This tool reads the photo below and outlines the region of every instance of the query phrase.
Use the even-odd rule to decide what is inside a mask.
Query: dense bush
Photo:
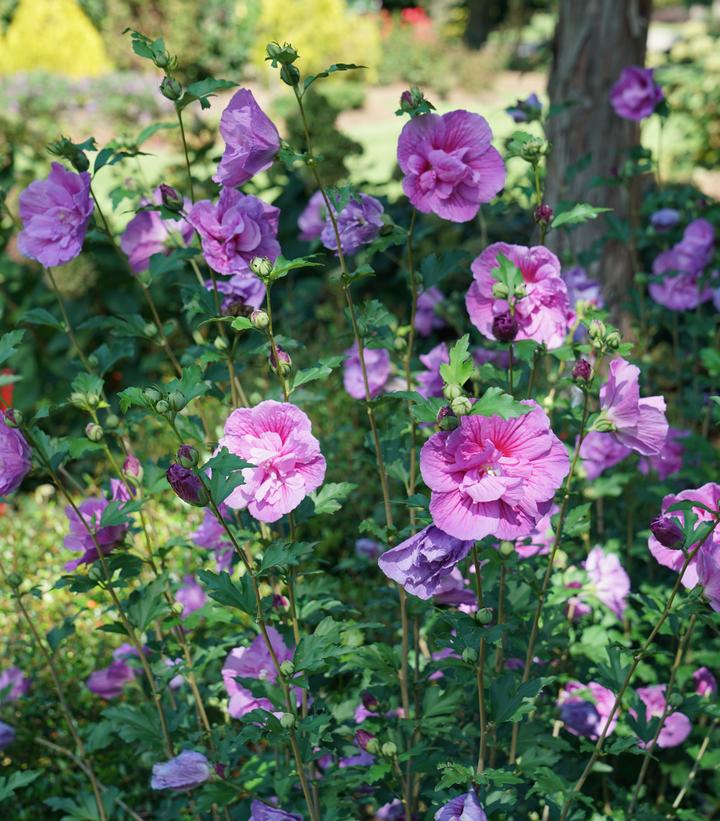
[[[405,120],[396,152],[403,189],[360,190],[348,182],[323,87],[328,75],[357,69],[346,63],[309,75],[291,45],[268,44],[267,60],[297,104],[284,140],[248,90],[210,77],[186,86],[163,41],[132,34],[134,52],[160,70],[163,96],[174,103],[177,124],[161,123],[183,154],[155,180],[137,174],[138,142],[58,139],[51,144],[52,166],[28,186],[14,160],[3,168],[1,335],[0,490],[0,576],[8,605],[0,611],[6,660],[0,673],[1,800],[12,818],[131,819],[484,819],[707,818],[715,812],[717,703],[720,487],[717,480],[718,358],[715,230],[720,209],[689,187],[652,185],[629,223],[584,203],[543,202],[547,141],[522,125],[498,152],[486,120],[465,110],[439,115],[416,87],[402,95],[397,113]],[[608,238],[624,237],[634,268],[626,305],[604,307],[601,287],[573,258],[559,260],[545,245],[588,219],[607,219]],[[652,75],[638,68],[621,76],[611,98],[618,116],[645,119],[663,96]],[[225,150],[217,163],[213,137],[200,133],[187,145],[187,115],[231,90],[219,127]],[[548,116],[535,97],[510,110],[518,124]],[[645,176],[652,158],[636,152],[619,173]],[[98,191],[114,165],[122,181]],[[591,263],[599,248],[577,250]]]

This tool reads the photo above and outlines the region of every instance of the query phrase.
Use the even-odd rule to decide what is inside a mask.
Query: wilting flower
[[[715,677],[707,667],[704,666],[699,668],[691,675],[696,688],[696,693],[701,696],[714,696],[718,691],[718,684]]]
[[[695,501],[716,511],[720,504],[720,484],[708,483],[699,488],[684,491],[676,495],[671,494],[664,497],[661,508],[663,514],[668,514],[665,518],[679,532],[680,540],[672,547],[666,545],[673,542],[668,538],[664,539],[658,538],[662,533],[651,525],[652,534],[647,542],[651,553],[660,564],[673,570],[678,573],[686,560],[682,548],[684,538],[680,529],[669,517],[676,518],[684,524],[686,512],[682,510],[667,512],[670,507],[684,501]],[[720,547],[720,534],[716,528],[693,557],[683,575],[682,584],[689,589],[694,587],[699,582],[698,565],[701,554],[714,554]],[[713,517],[702,507],[693,507],[692,511],[699,521],[710,521]],[[687,553],[693,553],[697,548],[697,543],[686,546]]]
[[[418,393],[424,397],[439,397],[443,395],[443,380],[440,374],[440,366],[450,361],[447,343],[442,342],[433,348],[429,353],[420,355],[419,358],[421,362],[427,370],[417,375],[418,389]]]
[[[569,681],[561,692],[557,702],[560,709],[560,715],[566,729],[572,734],[586,737],[592,740],[597,740],[606,725],[615,701],[614,693],[598,683],[592,681],[585,685],[577,681]],[[609,726],[607,734],[612,733],[617,723],[617,710]]]
[[[184,219],[176,220],[163,220],[157,210],[142,210],[131,219],[120,239],[120,246],[127,256],[131,270],[137,273],[147,270],[152,256],[159,253],[168,254],[172,246],[168,243],[173,234],[177,234],[182,242],[187,245],[191,242],[194,235],[193,227]],[[162,193],[158,186],[153,193],[152,200],[143,200],[142,205],[154,204],[159,205],[162,201]],[[192,203],[187,198],[184,202],[184,208],[189,209]]]
[[[438,315],[437,308],[445,299],[444,294],[437,288],[433,286],[423,291],[417,298],[414,326],[419,335],[425,337],[430,335],[434,330],[444,327],[446,324],[442,317]]]
[[[16,735],[14,728],[0,720],[0,750],[4,749],[14,741]]]
[[[435,433],[421,449],[420,464],[423,479],[432,492],[430,510],[434,523],[447,533],[460,539],[480,539],[488,535],[512,540],[528,535],[551,507],[554,494],[570,468],[566,449],[552,431],[546,414],[534,401],[525,401],[530,413],[509,420],[475,415],[461,417],[456,431]]]
[[[621,358],[616,358],[610,363],[607,381],[600,389],[601,419],[611,423],[613,427],[611,434],[619,443],[634,450],[643,455],[657,454],[661,451],[667,438],[669,428],[665,413],[666,404],[663,397],[657,396],[640,399],[639,388],[639,379],[640,369]]]
[[[216,272],[229,275],[250,272],[249,263],[255,257],[266,257],[273,261],[280,255],[280,246],[277,239],[279,209],[253,196],[244,194],[232,188],[223,188],[217,203],[206,200],[198,201],[191,210],[187,219],[200,235],[203,253],[207,262]]]
[[[304,241],[309,242],[319,239],[326,224],[327,210],[322,192],[317,190],[311,197],[298,219],[298,227],[300,231],[299,238]]]
[[[269,168],[280,147],[280,138],[276,127],[259,106],[250,90],[241,87],[233,96],[222,114],[219,129],[226,145],[224,152],[213,180],[222,185],[230,187],[241,186],[258,173]]]
[[[191,575],[186,575],[183,580],[183,584],[178,590],[175,595],[176,601],[180,603],[182,607],[182,612],[180,617],[184,619],[205,605],[208,597],[201,585],[196,581],[195,577]]]
[[[646,475],[651,471],[655,472],[662,481],[677,472],[682,468],[684,449],[682,443],[682,439],[688,436],[690,432],[670,427],[668,433],[667,438],[660,452],[640,459],[638,465],[640,472]]]
[[[317,439],[311,434],[311,422],[304,412],[292,404],[266,400],[254,407],[235,409],[227,419],[219,444],[254,466],[243,469],[244,483],[234,490],[225,501],[228,507],[235,509],[247,508],[251,515],[263,522],[273,523],[297,507],[306,496],[321,485],[325,475],[326,464]]]
[[[204,513],[204,517],[200,526],[190,534],[190,539],[200,547],[214,552],[218,572],[228,571],[232,568],[233,554],[233,546],[225,529],[212,510],[207,508]],[[219,507],[220,514],[225,518],[230,515],[230,510],[223,502]]]
[[[372,348],[364,347],[363,352],[371,399],[377,397],[382,391],[390,375],[390,354],[385,348]],[[357,343],[355,343],[352,347],[346,350],[343,375],[343,382],[345,389],[350,396],[356,399],[366,399],[365,386]]]
[[[480,803],[474,790],[470,789],[468,793],[456,797],[441,807],[434,816],[435,821],[487,821],[487,817]]]
[[[656,231],[660,232],[668,230],[678,224],[680,220],[680,212],[672,208],[662,208],[650,215],[650,222],[652,226]]]
[[[518,324],[517,340],[531,339],[552,349],[562,345],[568,332],[570,307],[567,286],[560,274],[560,262],[554,254],[543,246],[527,247],[499,242],[489,246],[472,262],[473,281],[466,295],[466,305],[471,321],[485,337],[493,339],[493,322],[496,316],[508,313],[509,305],[506,300],[496,298],[493,294],[493,286],[497,283],[491,272],[499,266],[498,255],[505,256],[520,269],[525,284],[526,296],[516,302],[515,313]]]
[[[623,567],[618,556],[613,553],[606,553],[600,546],[596,546],[589,553],[584,565],[594,595],[620,619],[622,619],[627,606],[627,597],[630,591],[630,579]]]
[[[22,433],[18,429],[6,426],[4,413],[0,409],[0,497],[8,495],[18,488],[31,467],[31,450]]]
[[[166,472],[166,478],[171,487],[178,497],[185,502],[194,506],[205,507],[208,503],[208,494],[201,480],[193,469],[184,467],[178,463],[172,463]]]
[[[304,821],[301,815],[287,812],[275,806],[270,805],[259,800],[254,800],[251,805],[251,814],[248,821]]]
[[[28,693],[30,688],[30,679],[18,668],[13,666],[3,670],[0,674],[0,702],[10,702],[15,701]]]
[[[377,199],[361,192],[357,197],[351,197],[347,203],[335,216],[337,228],[343,253],[349,255],[358,250],[361,246],[371,243],[378,235],[383,225],[382,217],[383,211],[383,206]],[[337,238],[330,218],[327,215],[321,235],[321,241],[326,248],[337,251]]]
[[[654,70],[631,65],[622,70],[620,77],[612,87],[610,95],[610,102],[617,115],[625,119],[639,121],[650,116],[664,99],[663,89],[654,80]]]
[[[428,599],[440,590],[441,584],[459,562],[467,556],[473,544],[471,541],[462,541],[449,535],[438,528],[431,525],[381,555],[378,560],[378,565],[384,574],[400,584],[410,593],[422,599]]]
[[[490,201],[503,187],[505,180],[505,170],[502,158],[496,149],[491,145],[492,133],[487,121],[479,115],[461,109],[442,115],[429,113],[414,117],[404,125],[398,141],[398,161],[403,174],[403,190],[415,207],[423,213],[433,212],[442,218],[455,222],[465,222],[475,217],[481,204]]]
[[[75,173],[54,162],[47,178],[33,182],[19,196],[19,213],[24,226],[18,237],[18,248],[23,255],[37,261],[46,267],[60,266],[76,258],[81,252],[89,221],[93,211],[93,204],[90,194],[90,176],[89,172]]]
[[[137,656],[137,649],[126,643],[115,649],[113,653],[113,662],[107,667],[93,672],[87,680],[86,685],[90,691],[105,699],[109,699],[121,695],[126,684],[134,680],[139,674],[138,669],[127,663],[127,659],[133,655]]]
[[[555,538],[554,531],[552,527],[552,516],[556,514],[559,510],[558,506],[553,504],[549,511],[539,519],[534,528],[527,536],[515,542],[515,549],[522,560],[536,556],[549,554]]]
[[[585,437],[580,448],[579,454],[588,480],[592,481],[600,476],[603,472],[619,463],[631,454],[632,450],[619,442],[611,434],[591,431]]]
[[[242,315],[247,308],[259,308],[265,300],[266,290],[264,283],[256,276],[249,272],[232,275],[229,280],[217,280],[216,285],[218,292],[222,296],[220,308],[222,315]],[[210,279],[204,285],[211,292],[215,287]]]
[[[209,779],[213,769],[204,755],[196,751],[184,750],[177,756],[165,762],[154,764],[152,769],[151,788],[157,790],[176,790],[180,791],[189,790],[199,786]]]
[[[540,117],[542,110],[542,104],[536,93],[532,92],[525,100],[517,100],[516,104],[505,109],[506,113],[509,114],[515,123],[523,123],[537,119]]]
[[[678,746],[684,742],[689,735],[692,729],[691,721],[684,713],[673,711],[667,714],[662,723],[662,727],[657,740],[657,747],[666,748]],[[663,718],[667,705],[665,694],[666,685],[655,685],[644,688],[637,688],[636,692],[646,707],[646,720],[649,721],[653,718]],[[640,747],[644,748],[650,744],[639,740],[638,743]],[[636,716],[635,710],[630,710],[631,714]]]
[[[78,507],[80,515],[70,505],[64,510],[69,523],[70,533],[64,538],[64,546],[69,549],[81,553],[80,557],[63,565],[65,570],[72,571],[82,564],[89,564],[99,560],[98,547],[104,556],[112,551],[123,540],[128,528],[128,523],[100,527],[103,512],[110,503],[106,498],[94,497],[82,501]],[[111,479],[112,499],[127,501],[127,491],[123,484]]]

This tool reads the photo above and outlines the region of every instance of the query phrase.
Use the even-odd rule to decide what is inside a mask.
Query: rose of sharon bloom
[[[487,821],[487,817],[480,803],[474,790],[472,788],[468,793],[455,797],[438,810],[434,816],[435,821]]]
[[[218,273],[229,275],[249,272],[249,262],[255,257],[268,257],[272,262],[280,255],[280,247],[277,237],[280,210],[255,197],[230,188],[223,188],[216,204],[207,199],[195,203],[188,216],[188,220],[200,236],[203,253],[208,264]]]
[[[72,571],[82,564],[89,564],[98,560],[98,546],[103,555],[107,555],[123,540],[128,528],[127,524],[112,525],[103,527],[99,526],[103,511],[107,508],[109,500],[99,497],[85,499],[78,507],[82,519],[70,505],[64,510],[69,523],[70,533],[64,538],[64,546],[69,549],[81,553],[80,557],[64,564],[64,570]],[[128,500],[126,488],[116,480],[111,480],[112,500]],[[90,527],[90,533],[86,525]]]
[[[286,812],[276,806],[271,805],[258,800],[254,800],[251,805],[251,814],[248,821],[303,821],[303,817],[298,814]]]
[[[399,799],[394,799],[394,800],[379,807],[376,813],[376,818],[382,821],[398,821],[405,818],[405,812],[403,802]]]
[[[129,222],[120,239],[120,246],[127,256],[131,270],[136,273],[147,270],[152,256],[159,253],[167,254],[171,249],[168,243],[172,234],[178,234],[185,245],[190,244],[194,235],[193,227],[183,218],[179,220],[163,220],[156,210],[139,211]],[[152,203],[159,205],[162,201],[162,195],[159,187],[153,191]],[[192,206],[190,200],[186,199],[184,205],[186,211]],[[143,200],[144,206],[151,203],[147,200]]]
[[[4,670],[0,674],[0,702],[10,702],[15,701],[28,693],[30,688],[30,679],[18,668],[13,666]]]
[[[596,741],[606,725],[615,701],[615,695],[608,689],[596,682],[592,681],[585,685],[577,681],[569,681],[559,695],[558,702],[561,718],[567,730],[572,734],[586,737]],[[608,729],[608,735],[612,733],[617,723],[617,710]]]
[[[716,678],[708,668],[704,666],[697,669],[692,676],[696,689],[696,693],[703,697],[708,696],[714,696],[718,691],[718,684]]]
[[[601,417],[614,425],[614,429],[610,433],[619,443],[634,450],[643,455],[650,455],[660,453],[666,441],[669,428],[665,413],[666,404],[663,397],[657,396],[640,399],[639,388],[639,379],[640,369],[621,358],[616,358],[610,363],[607,381],[600,389]]]
[[[630,66],[623,69],[619,78],[613,86],[610,95],[610,102],[617,115],[625,119],[639,121],[650,116],[664,99],[664,93],[661,87],[655,82],[653,69],[648,69],[636,66]]]
[[[444,327],[446,324],[442,317],[438,315],[437,308],[445,299],[444,294],[437,288],[433,286],[423,291],[417,298],[415,317],[414,324],[415,329],[420,336],[427,337],[435,330]]]
[[[672,208],[663,208],[654,212],[650,217],[650,222],[652,226],[656,231],[660,232],[668,230],[678,224],[680,220],[680,212]]]
[[[15,428],[8,427],[5,422],[5,416],[0,410],[0,497],[7,496],[18,488],[31,467],[31,450],[21,432]]]
[[[219,130],[226,144],[224,152],[213,180],[222,185],[230,187],[241,186],[258,173],[269,168],[280,147],[280,138],[276,127],[259,106],[250,90],[241,88],[234,94],[221,117]]]
[[[528,535],[552,506],[553,497],[569,469],[569,459],[564,446],[551,430],[547,414],[533,401],[522,402],[532,409],[528,414],[507,420],[498,417],[463,416],[456,431],[435,433],[422,448],[420,462],[422,477],[431,491],[430,513],[436,526],[459,539],[480,539],[492,534],[499,539],[513,540]]]
[[[14,741],[16,735],[14,729],[9,725],[1,721],[0,722],[0,750],[4,749]]]
[[[579,454],[588,480],[592,481],[600,476],[603,472],[619,463],[631,454],[632,450],[619,442],[611,434],[595,431],[591,431],[586,435],[580,448]]]
[[[703,594],[708,601],[712,609],[717,612],[720,611],[720,545],[713,543],[706,549],[701,550],[697,557],[697,570],[699,582],[703,588]]]
[[[515,545],[515,549],[519,556],[523,559],[531,558],[535,556],[546,555],[550,552],[555,536],[552,526],[552,516],[559,512],[559,507],[553,504],[546,514],[540,518],[531,533],[522,539],[517,541]]]
[[[665,717],[657,742],[658,747],[665,748],[678,746],[684,742],[692,730],[690,719],[684,714],[680,712],[672,711]],[[643,688],[637,688],[637,694],[646,706],[646,720],[650,721],[653,717],[662,718],[667,705],[665,695],[666,685],[654,685]],[[648,747],[650,743],[638,740],[638,745],[643,748]],[[635,715],[634,711],[630,712]]]
[[[266,294],[266,288],[262,281],[252,273],[242,273],[231,276],[229,280],[217,280],[216,284],[218,292],[222,295],[220,311],[225,315],[241,315],[246,308],[259,308],[265,300]],[[211,292],[215,287],[210,279],[204,285]]]
[[[418,393],[424,397],[439,397],[443,395],[443,380],[440,374],[440,366],[450,361],[447,343],[443,342],[433,348],[429,353],[420,355],[419,358],[421,362],[427,370],[417,375],[418,389]]]
[[[370,397],[375,398],[381,393],[387,382],[390,375],[390,354],[385,348],[368,348],[363,348],[365,366],[367,374]],[[357,344],[356,342],[352,347],[346,350],[343,374],[343,382],[346,392],[355,399],[366,399],[365,386]]]
[[[517,100],[516,105],[505,109],[506,113],[509,114],[515,123],[524,123],[530,120],[539,118],[542,111],[542,104],[536,93],[532,92],[525,100]]]
[[[201,785],[211,776],[212,769],[206,757],[197,751],[184,750],[177,756],[165,762],[154,764],[152,769],[151,786],[153,790],[175,790],[180,791],[189,790]]]
[[[244,459],[255,467],[243,468],[245,483],[234,490],[225,501],[228,507],[235,509],[247,508],[250,514],[261,521],[272,523],[296,508],[308,494],[321,486],[325,475],[326,462],[320,451],[319,441],[311,434],[311,422],[305,413],[293,404],[266,400],[254,407],[235,409],[227,419],[219,446]]]
[[[398,162],[403,173],[403,190],[415,207],[423,213],[434,213],[440,217],[455,222],[465,222],[475,218],[482,203],[490,201],[503,187],[505,180],[505,168],[501,156],[491,144],[492,132],[486,120],[479,115],[463,110],[456,110],[443,115],[429,113],[414,117],[403,127],[398,143]]]
[[[595,308],[600,308],[604,307],[604,300],[601,286],[599,281],[593,279],[587,274],[586,269],[576,266],[569,269],[562,274],[564,280],[566,284],[571,307],[573,311],[577,311],[578,303],[583,302]]]
[[[326,224],[327,210],[322,192],[317,190],[311,197],[298,219],[299,239],[309,242],[319,239]]]
[[[690,432],[670,427],[667,438],[660,452],[640,459],[638,465],[640,472],[646,475],[651,471],[657,473],[658,477],[663,480],[676,473],[682,468],[684,449],[682,443],[682,439],[688,436]]]
[[[211,509],[207,508],[204,513],[203,521],[199,527],[190,534],[190,538],[197,546],[214,552],[217,572],[230,571],[232,567],[234,550],[226,531]],[[225,518],[229,518],[230,510],[223,502],[219,507],[219,513]]]
[[[619,619],[623,618],[627,605],[627,597],[630,591],[630,579],[623,567],[618,556],[613,553],[606,553],[600,546],[596,546],[590,552],[584,564],[588,576],[592,591],[598,599],[614,613]]]
[[[344,207],[336,215],[336,223],[343,253],[347,255],[354,253],[361,247],[372,242],[378,235],[383,225],[382,217],[383,211],[383,206],[377,199],[361,192],[356,198],[352,197]],[[331,221],[328,215],[320,237],[323,245],[330,250],[337,251],[337,238]]]
[[[137,656],[137,650],[129,644],[123,644],[113,652],[113,662],[107,667],[93,672],[87,680],[86,685],[90,691],[105,699],[109,699],[121,695],[126,684],[135,679],[140,674],[138,669],[126,663],[126,659],[133,655]]]
[[[186,575],[183,580],[183,584],[178,590],[175,596],[176,601],[180,603],[182,607],[180,618],[184,619],[197,610],[202,608],[207,602],[207,595],[202,587],[192,575]]]
[[[491,245],[472,263],[473,281],[466,295],[466,306],[471,320],[481,333],[489,339],[494,339],[492,328],[495,317],[509,312],[509,303],[493,296],[492,291],[496,281],[491,272],[498,267],[498,257],[501,253],[520,269],[525,284],[527,295],[517,302],[515,314],[518,324],[517,340],[531,339],[552,349],[562,345],[568,333],[570,306],[567,287],[560,274],[560,262],[554,254],[543,246],[527,247],[499,242]]]
[[[708,483],[699,488],[684,491],[676,495],[670,494],[664,497],[661,508],[664,515],[671,506],[683,501],[697,501],[713,510],[717,510],[720,503],[720,484]],[[682,584],[690,590],[699,582],[698,563],[701,554],[713,554],[720,550],[720,534],[717,527],[692,559],[682,577]],[[686,560],[682,550],[664,546],[652,533],[648,541],[648,546],[652,555],[660,564],[673,570],[678,573]],[[693,511],[700,521],[709,521],[713,517],[703,508],[694,506]],[[685,522],[685,511],[672,511],[668,515],[681,521]],[[687,547],[689,553],[693,553],[698,544],[696,543]]]
[[[712,225],[706,220],[701,218],[692,221],[685,229],[682,240],[670,249],[660,254],[653,262],[653,274],[657,276],[668,274],[659,282],[652,282],[649,286],[649,292],[654,301],[671,310],[685,311],[693,309],[712,298],[714,291],[706,284],[701,287],[700,278],[704,269],[712,259],[715,235]]]
[[[381,555],[384,550],[384,548],[378,541],[367,538],[361,538],[355,541],[355,552],[357,556],[372,560],[376,559]]]
[[[439,592],[443,581],[452,571],[459,562],[466,557],[472,547],[472,541],[462,541],[447,534],[437,527],[430,525],[397,546],[383,553],[378,560],[378,565],[385,575],[402,585],[406,591],[422,599],[427,599]]]
[[[433,595],[435,604],[459,607],[465,612],[470,608],[477,609],[477,601],[476,596],[472,589],[467,586],[467,582],[462,575],[459,569],[456,566],[451,572],[440,580]]]
[[[93,211],[93,204],[90,194],[90,176],[89,172],[75,173],[54,162],[47,179],[34,181],[19,196],[19,213],[24,226],[18,237],[18,247],[22,255],[35,260],[47,267],[60,266],[76,258],[81,252],[89,221]]]

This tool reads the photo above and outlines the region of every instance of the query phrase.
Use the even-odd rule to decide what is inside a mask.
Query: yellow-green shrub
[[[112,68],[100,35],[75,0],[21,0],[4,36],[0,38],[0,73],[7,74],[25,71],[48,71],[74,76],[95,76],[108,71]]]
[[[321,70],[334,62],[354,62],[368,67],[364,74],[370,81],[376,78],[381,54],[379,24],[376,16],[352,12],[343,0],[263,0],[257,31],[256,48],[253,53],[254,62],[260,68],[267,65],[264,61],[266,43],[274,40],[279,42],[290,41],[300,54],[299,66],[303,72],[312,73]]]

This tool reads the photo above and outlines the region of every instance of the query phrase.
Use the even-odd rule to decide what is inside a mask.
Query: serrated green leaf
[[[359,485],[345,481],[340,483],[327,483],[318,490],[311,493],[310,496],[313,501],[315,508],[315,513],[319,515],[324,514],[331,514],[336,512],[341,509],[343,503],[347,498]]]
[[[515,400],[512,396],[503,392],[499,387],[489,387],[481,398],[472,405],[470,415],[499,416],[506,420],[527,414],[533,410],[534,406],[524,404]]]
[[[592,206],[590,203],[577,203],[562,210],[556,214],[551,223],[551,228],[557,228],[566,225],[577,225],[596,218],[600,214],[613,210],[609,208]]]
[[[446,385],[454,385],[461,386],[475,374],[475,367],[469,349],[469,336],[467,333],[453,345],[449,352],[450,363],[443,363],[440,367],[440,373]]]
[[[245,574],[236,583],[227,572],[216,573],[205,570],[201,570],[196,574],[205,588],[209,597],[220,604],[238,609],[251,615],[256,615],[256,601],[250,578]]]

